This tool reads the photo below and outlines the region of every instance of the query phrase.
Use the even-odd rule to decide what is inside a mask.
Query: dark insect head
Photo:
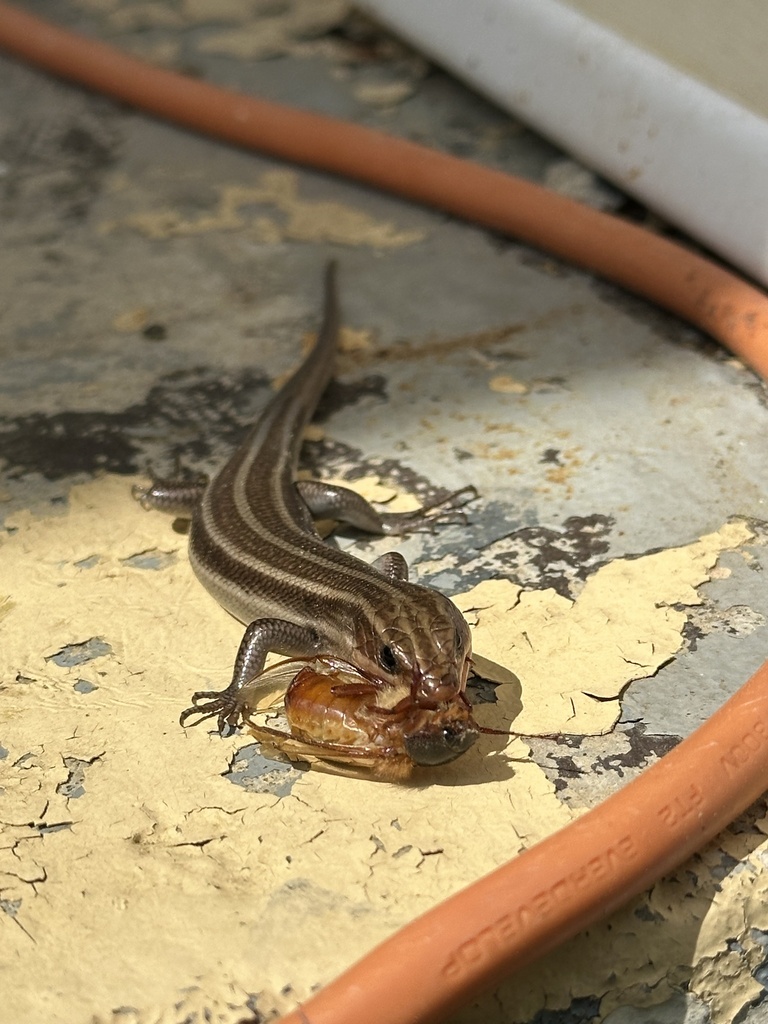
[[[434,766],[448,763],[466,752],[474,744],[480,732],[473,722],[457,722],[441,726],[436,724],[428,726],[405,737],[404,742],[406,753],[415,764],[425,766]]]

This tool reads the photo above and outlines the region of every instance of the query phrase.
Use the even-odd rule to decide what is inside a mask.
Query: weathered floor
[[[766,648],[766,398],[755,377],[704,337],[642,302],[532,250],[367,190],[199,139],[4,59],[0,61],[0,430],[2,541],[0,552],[0,974],[9,1020],[50,1022],[240,1020],[244,1009],[285,1009],[412,917],[592,806],[702,722],[764,659]],[[511,581],[476,625],[476,649],[490,660],[512,659],[509,682],[475,686],[484,724],[566,734],[560,742],[483,742],[460,760],[407,788],[302,771],[263,758],[245,735],[226,740],[176,724],[191,691],[225,682],[241,630],[196,583],[186,563],[184,536],[131,501],[130,488],[150,463],[167,470],[175,454],[199,469],[214,468],[298,358],[304,336],[317,326],[322,265],[332,255],[340,262],[346,350],[306,457],[313,472],[350,479],[377,477],[393,490],[423,495],[473,482],[481,493],[468,525],[409,539],[399,545],[418,575],[473,608],[463,594],[490,579]],[[337,2],[303,6],[191,2],[143,4],[111,0],[40,1],[23,5],[168,65],[264,95],[361,121],[575,192],[610,209],[634,212],[625,199]],[[768,819],[762,802],[672,878],[460,1015],[460,1022],[727,1022],[764,1020],[768,937]],[[355,545],[366,560],[392,546],[390,541]],[[631,569],[618,587],[610,567],[627,555]],[[524,633],[536,640],[528,657],[514,640]]]

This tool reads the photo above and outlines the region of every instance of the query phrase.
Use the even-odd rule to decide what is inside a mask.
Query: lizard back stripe
[[[370,621],[381,607],[397,601],[406,585],[391,581],[360,559],[326,545],[315,533],[310,514],[294,487],[293,478],[304,429],[330,377],[338,324],[334,297],[330,303],[326,294],[326,316],[313,351],[277,396],[272,400],[238,449],[211,482],[192,521],[189,555],[198,578],[223,606],[244,623],[268,615],[308,624],[317,617],[338,623],[342,633],[351,608],[363,611]]]

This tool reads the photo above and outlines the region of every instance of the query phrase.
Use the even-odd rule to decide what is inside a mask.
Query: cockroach
[[[376,777],[393,781],[406,779],[417,766],[434,766],[448,763],[467,751],[482,732],[496,732],[479,727],[473,718],[471,707],[463,691],[436,706],[424,707],[415,702],[410,692],[400,692],[396,687],[363,677],[354,666],[331,659],[315,659],[312,664],[305,664],[288,685],[283,702],[283,713],[289,732],[254,721],[255,709],[246,713],[246,723],[255,737],[291,760],[318,759],[369,770]],[[291,663],[283,661],[277,668]],[[255,688],[253,683],[243,690]]]

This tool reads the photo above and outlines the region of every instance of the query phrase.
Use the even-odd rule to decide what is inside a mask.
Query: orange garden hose
[[[287,1017],[281,1024],[415,1024],[441,1020],[472,997],[626,902],[701,847],[768,788],[768,661],[723,708],[669,754],[597,808],[411,923]],[[682,247],[614,217],[593,210],[529,182],[362,127],[253,98],[156,68],[103,44],[71,34],[0,2],[0,47],[44,69],[201,132],[281,158],[350,177],[507,234],[603,276],[673,312],[715,337],[768,379],[768,297],[733,274]]]

